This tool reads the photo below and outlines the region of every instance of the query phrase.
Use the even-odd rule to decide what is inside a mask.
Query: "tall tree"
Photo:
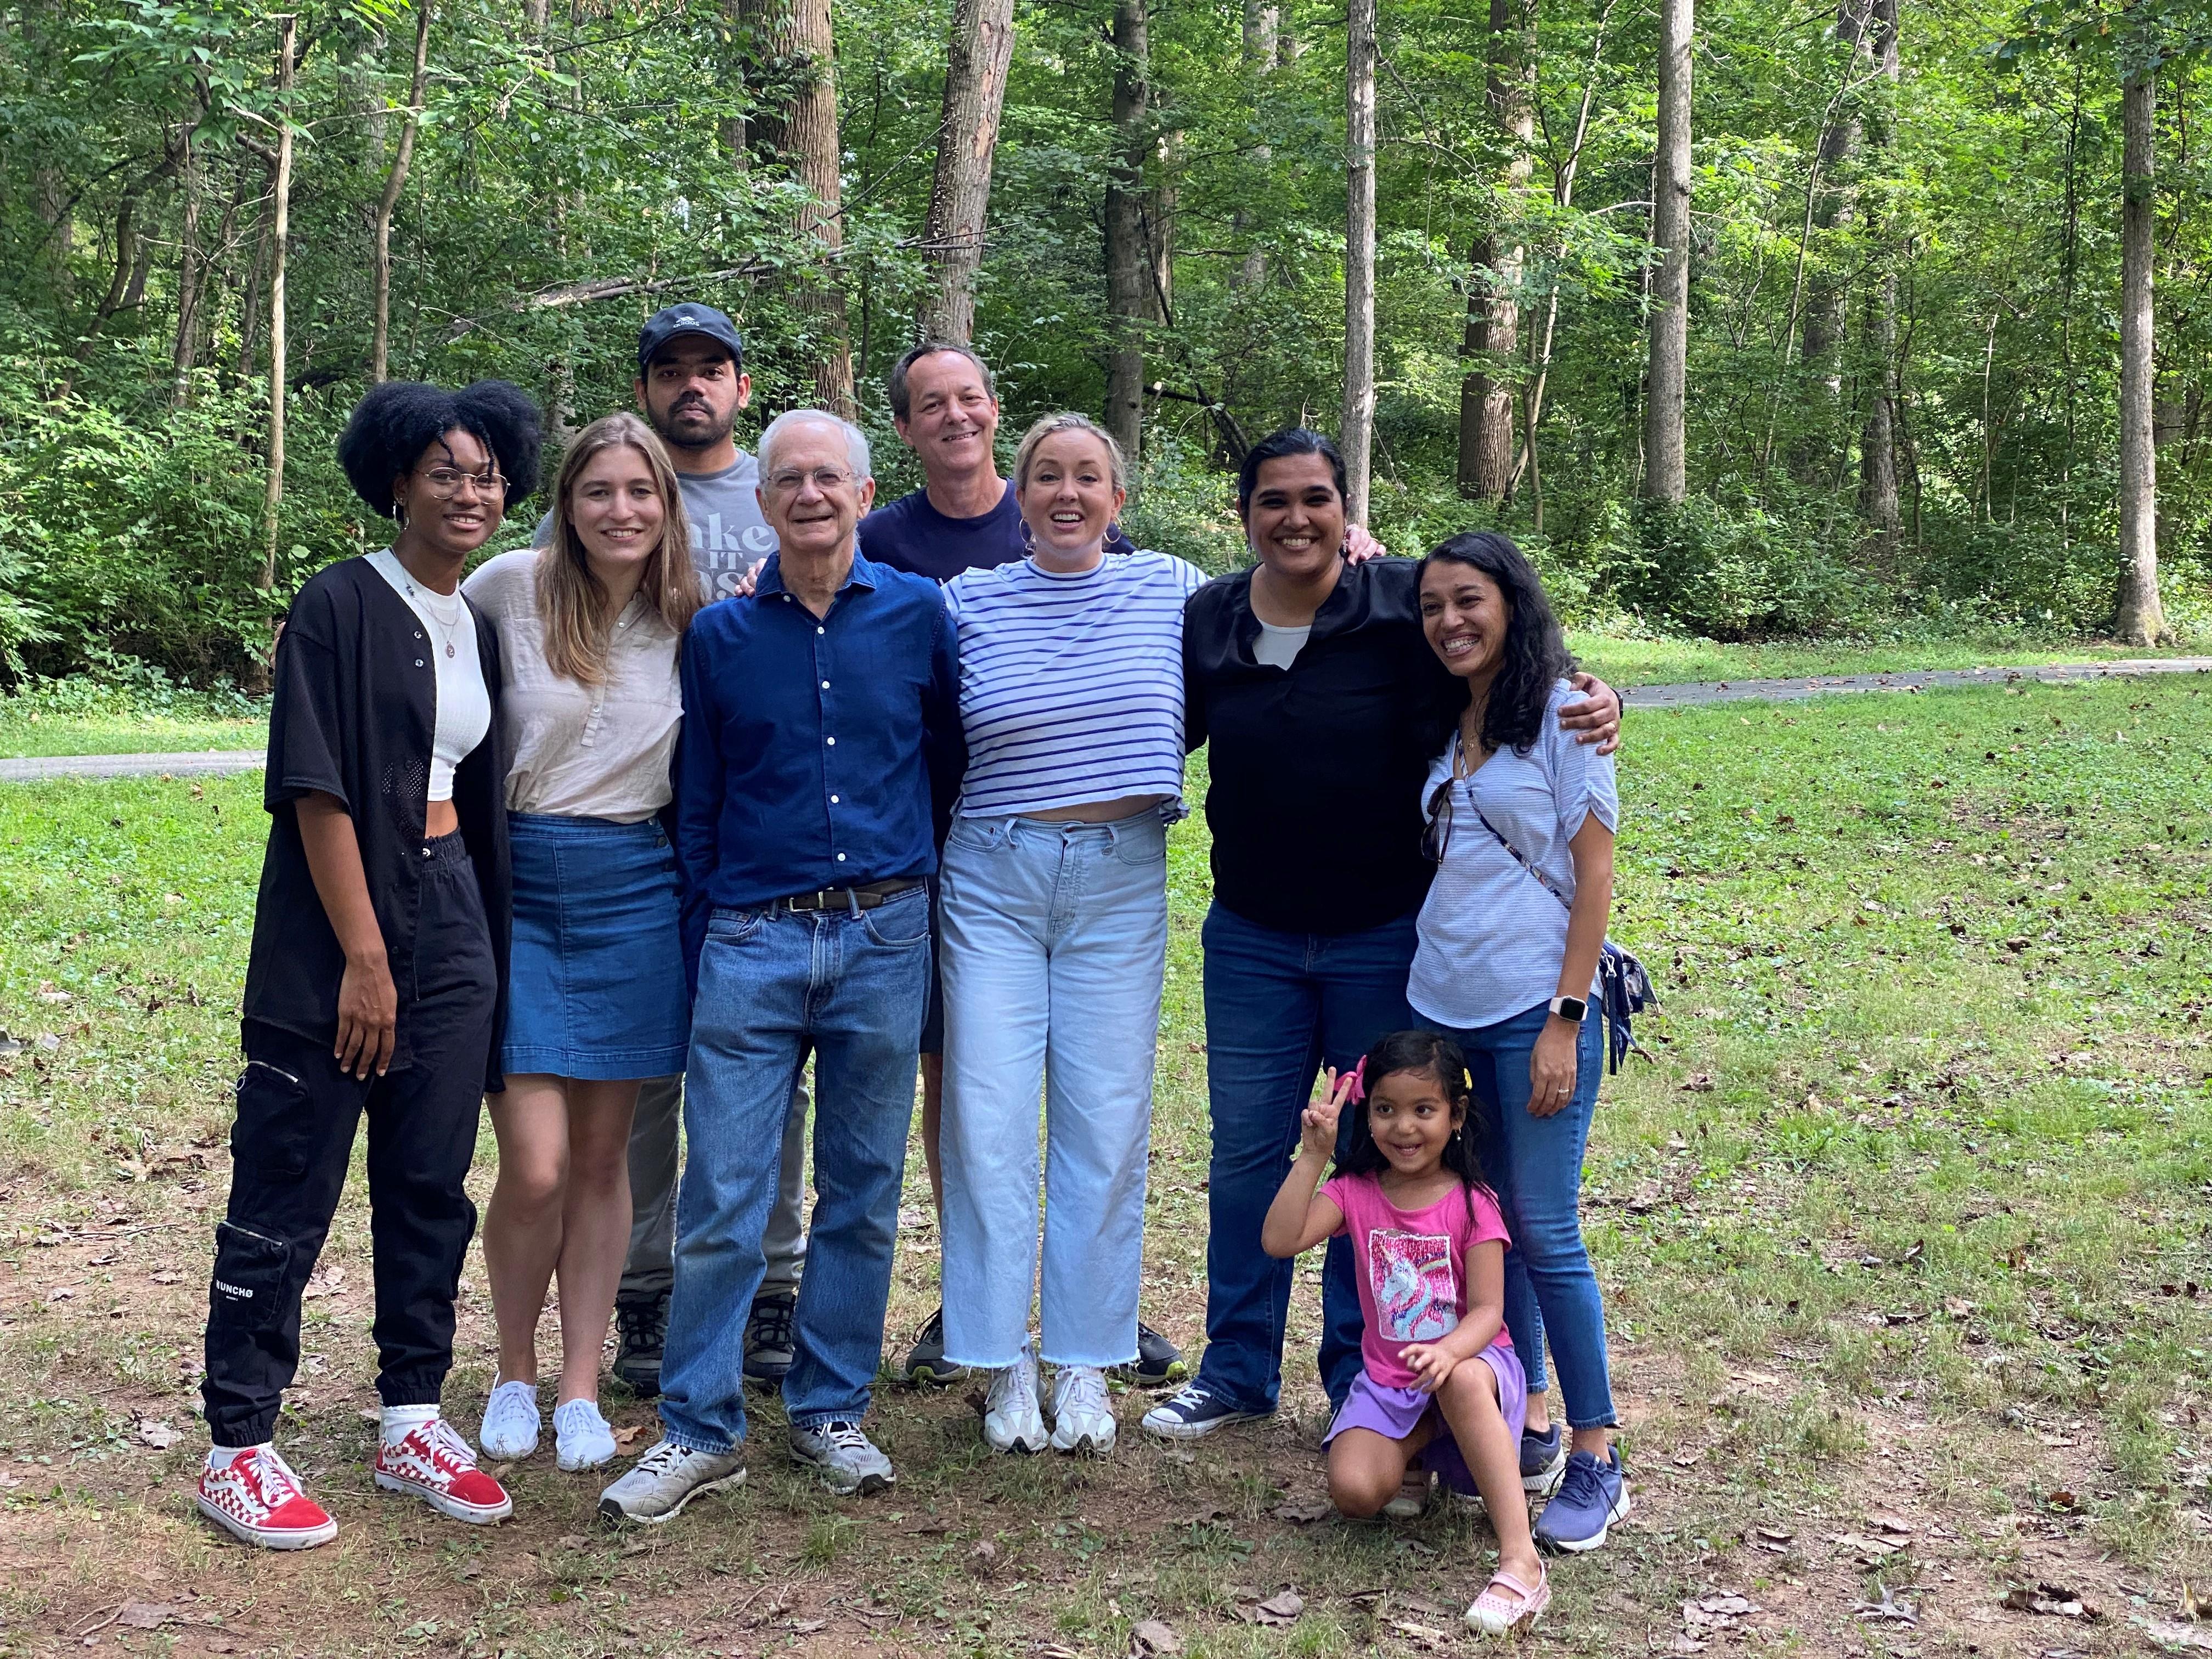
[[[1352,523],[1364,523],[1368,518],[1375,393],[1374,365],[1376,227],[1376,0],[1350,0],[1346,56],[1346,182],[1345,369],[1340,442],[1347,475],[1346,510]]]
[[[188,398],[197,349],[202,291],[206,279],[199,230],[204,190],[201,146],[196,125],[189,119],[181,128],[179,140],[179,185],[183,200],[179,225],[177,315],[173,357],[172,405],[181,406]]]
[[[409,103],[397,149],[375,215],[374,228],[372,382],[382,382],[387,376],[391,282],[390,234],[395,208],[405,185],[422,111],[426,82],[428,40],[434,0],[417,0],[417,21]]]
[[[1115,58],[1112,105],[1115,139],[1106,190],[1104,236],[1109,339],[1106,398],[1106,422],[1133,469],[1139,460],[1144,417],[1144,343],[1154,303],[1143,193],[1144,169],[1152,143],[1149,26],[1146,0],[1115,0],[1111,35]]]
[[[1509,154],[1501,191],[1492,210],[1491,225],[1473,246],[1462,354],[1468,363],[1460,390],[1457,485],[1464,498],[1495,504],[1504,499],[1513,478],[1513,380],[1501,370],[1519,345],[1519,295],[1525,259],[1522,228],[1534,162],[1534,99],[1531,17],[1519,0],[1490,0],[1486,98],[1492,118]]]
[[[835,69],[835,48],[830,0],[754,0],[753,31],[769,76],[790,87],[790,98],[758,123],[758,137],[788,154],[793,174],[805,187],[811,198],[798,217],[796,229],[811,241],[820,258],[819,271],[798,295],[801,310],[811,319],[817,337],[814,390],[817,404],[848,417],[856,411],[846,302],[839,263],[843,243],[842,166]]]
[[[991,177],[1013,42],[1012,0],[955,0],[934,173],[924,234],[935,269],[935,281],[922,306],[919,327],[923,337],[967,343],[973,331],[975,276],[982,258]]]
[[[2119,441],[2119,572],[2113,629],[2122,639],[2138,644],[2153,644],[2165,629],[2158,581],[2157,503],[2154,434],[2154,353],[2153,264],[2155,253],[2154,145],[2155,68],[2147,62],[2129,65],[2122,89],[2123,163],[2121,230]]]
[[[1652,284],[1648,371],[1644,420],[1644,496],[1656,502],[1680,503],[1687,495],[1685,428],[1690,242],[1692,47],[1694,25],[1692,0],[1658,0],[1660,20],[1656,155],[1654,159],[1651,241],[1658,261]]]
[[[1863,352],[1870,387],[1861,442],[1859,510],[1873,541],[1886,560],[1893,553],[1900,526],[1897,446],[1897,279],[1888,226],[1876,226],[1875,258],[1876,274],[1866,301]],[[1872,0],[1874,50],[1881,77],[1867,131],[1871,150],[1885,155],[1893,139],[1894,102],[1900,76],[1898,0]]]
[[[1241,45],[1241,64],[1256,113],[1267,71],[1273,67],[1278,52],[1279,8],[1268,0],[1244,0]],[[1247,246],[1237,270],[1236,285],[1255,292],[1266,283],[1267,255],[1264,249],[1248,241],[1257,219],[1248,205],[1240,201],[1233,214],[1232,228]],[[1251,147],[1251,172],[1256,187],[1262,188],[1273,156],[1273,147],[1262,140]]]
[[[279,42],[276,79],[277,135],[272,173],[271,228],[272,257],[269,307],[270,360],[266,471],[264,516],[264,562],[258,586],[265,592],[274,587],[278,550],[281,506],[284,483],[287,379],[287,255],[293,161],[293,124],[290,109],[295,65],[297,17],[289,14],[278,16]]]

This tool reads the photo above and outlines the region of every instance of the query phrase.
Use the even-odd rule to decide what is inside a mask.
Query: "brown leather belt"
[[[848,887],[823,889],[777,899],[767,908],[805,913],[840,910],[848,912],[872,909],[899,896],[926,885],[920,877],[886,879]]]

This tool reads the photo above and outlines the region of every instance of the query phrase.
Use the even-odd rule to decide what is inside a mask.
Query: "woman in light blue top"
[[[1425,849],[1439,866],[1419,915],[1407,997],[1415,1011],[1461,1042],[1488,1127],[1485,1163],[1512,1232],[1504,1284],[1507,1326],[1529,1375],[1528,1425],[1522,1448],[1524,1485],[1557,1492],[1537,1523],[1538,1541],[1568,1551],[1595,1548],[1630,1504],[1617,1449],[1601,1295],[1580,1231],[1581,1174],[1602,1068],[1603,1041],[1595,981],[1612,899],[1617,803],[1612,757],[1560,731],[1558,708],[1577,696],[1565,678],[1573,665],[1535,571],[1509,538],[1484,532],[1453,537],[1423,560],[1418,589],[1424,635],[1438,659],[1466,690],[1447,702],[1427,786]],[[1562,1459],[1547,1404],[1547,1338],[1558,1367],[1572,1454]]]
[[[1166,943],[1166,825],[1182,812],[1183,604],[1206,578],[1189,563],[1152,551],[1107,556],[1103,544],[1124,499],[1123,460],[1111,436],[1080,415],[1042,420],[1019,446],[1012,483],[1033,550],[1023,562],[957,576],[945,592],[961,639],[961,712],[969,763],[942,861],[939,944],[946,1015],[943,1274],[946,1360],[994,1372],[982,1432],[996,1450],[1109,1450],[1116,1435],[1103,1372],[1134,1358],[1153,1066]],[[1047,1206],[1042,1258],[1042,1358],[1056,1368],[1048,1421],[1028,1323],[1039,1268],[1037,1113],[1041,1082],[1045,1091]]]

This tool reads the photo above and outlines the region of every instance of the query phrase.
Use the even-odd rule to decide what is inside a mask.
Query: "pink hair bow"
[[[1365,1095],[1364,1075],[1366,1060],[1364,1055],[1349,1074],[1350,1088],[1346,1098],[1347,1103],[1357,1105],[1363,1103]]]

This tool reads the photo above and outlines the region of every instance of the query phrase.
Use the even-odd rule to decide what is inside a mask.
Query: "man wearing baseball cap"
[[[750,400],[741,337],[730,317],[713,307],[685,301],[656,313],[640,330],[635,395],[638,407],[668,448],[690,526],[694,559],[709,600],[730,597],[779,544],[759,506],[757,459],[738,447],[732,435],[735,416]],[[683,1079],[648,1080],[641,1089],[628,1152],[635,1220],[617,1303],[620,1339],[615,1375],[642,1396],[657,1394],[671,1286]],[[748,1321],[744,1367],[749,1379],[767,1384],[779,1381],[792,1362],[792,1322],[805,1249],[803,1213],[806,1099],[801,1089],[787,1122],[777,1199],[763,1242],[768,1272]],[[537,528],[540,543],[550,533],[550,513]]]

